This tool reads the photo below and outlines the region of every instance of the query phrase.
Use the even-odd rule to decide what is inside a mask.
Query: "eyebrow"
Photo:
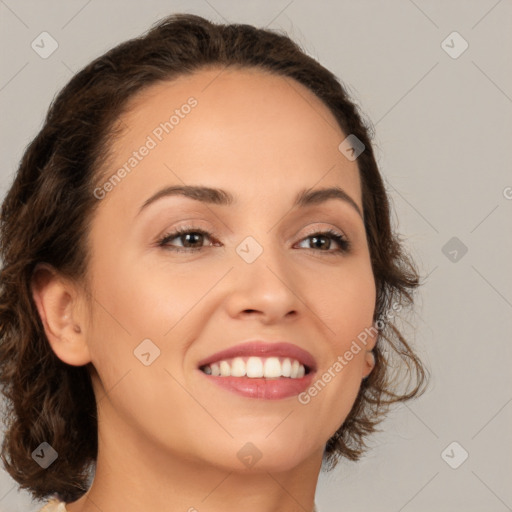
[[[236,200],[234,196],[226,190],[202,186],[186,185],[181,186],[168,186],[158,191],[146,200],[141,206],[137,215],[151,204],[164,197],[177,195],[187,197],[200,202],[218,205],[231,205],[236,204]],[[314,190],[310,189],[304,189],[298,193],[293,203],[293,208],[303,208],[307,206],[319,204],[331,199],[338,199],[350,205],[359,215],[363,220],[363,215],[357,203],[340,187],[329,187]]]

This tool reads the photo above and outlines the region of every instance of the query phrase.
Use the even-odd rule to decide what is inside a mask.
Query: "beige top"
[[[67,510],[65,506],[65,502],[59,500],[55,498],[53,498],[39,511],[42,512],[67,512]],[[318,512],[318,511],[315,504],[312,512]]]
[[[55,498],[51,498],[48,502],[40,511],[41,512],[67,512],[67,510],[65,506],[65,502],[59,500]]]

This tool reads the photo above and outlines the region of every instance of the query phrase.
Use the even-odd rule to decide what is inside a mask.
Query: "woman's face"
[[[375,287],[363,221],[361,189],[357,161],[350,160],[337,148],[347,135],[342,133],[330,111],[308,90],[296,82],[257,71],[209,69],[175,81],[157,84],[142,92],[122,119],[126,130],[112,147],[114,158],[104,178],[96,192],[100,204],[91,224],[90,244],[92,255],[89,268],[94,299],[91,321],[86,333],[100,413],[100,429],[116,429],[121,434],[159,447],[159,452],[230,469],[246,469],[243,455],[261,456],[254,468],[284,470],[321,453],[328,438],[340,427],[353,405],[363,377],[371,370],[367,352],[373,341],[355,351],[353,342],[371,324],[375,305]],[[230,378],[237,391],[217,384],[224,377],[208,375],[198,367],[217,353],[252,340],[268,343],[285,342],[310,353],[314,362],[305,378],[284,377],[266,382],[245,377]],[[231,203],[205,201],[203,192],[192,198],[179,194],[163,195],[148,204],[148,200],[164,188],[185,186],[221,189],[233,197]],[[352,201],[336,198],[295,206],[299,193],[330,187],[341,188]],[[294,354],[284,352],[250,360],[251,371],[257,372],[259,363],[280,369],[272,355],[282,363]],[[330,235],[311,236],[330,230],[349,240],[349,249]],[[161,245],[157,242],[182,227],[192,233],[168,237]],[[320,380],[316,393],[298,395]],[[243,354],[242,361],[247,363],[252,351]],[[352,350],[350,362],[343,355]]]

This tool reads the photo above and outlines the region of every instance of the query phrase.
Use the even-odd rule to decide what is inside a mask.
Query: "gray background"
[[[496,512],[512,510],[512,387],[511,383],[512,273],[512,153],[512,4],[511,0],[449,1],[412,0],[315,2],[299,0],[237,2],[233,0],[169,1],[30,1],[0,0],[1,30],[0,108],[2,117],[0,145],[2,197],[8,187],[26,144],[36,135],[52,97],[81,67],[119,42],[139,35],[162,16],[179,11],[197,13],[216,21],[243,22],[285,30],[314,57],[341,78],[376,128],[375,142],[378,159],[392,197],[396,223],[427,280],[419,296],[417,313],[409,319],[416,346],[432,372],[430,390],[419,400],[397,407],[382,426],[384,432],[373,437],[369,454],[359,463],[342,462],[333,473],[321,473],[316,498],[320,512],[343,511],[415,512],[430,511]],[[0,512],[37,510],[37,505],[0,469]],[[43,30],[49,32],[60,47],[44,60],[30,46]],[[456,30],[470,46],[456,59],[447,54],[461,51],[463,40],[448,36]],[[449,466],[460,464],[465,450],[470,455],[456,470]],[[459,445],[444,451],[455,440]],[[469,250],[462,255],[462,243]]]

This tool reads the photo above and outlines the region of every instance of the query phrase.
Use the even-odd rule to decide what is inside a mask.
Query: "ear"
[[[35,268],[32,274],[31,285],[32,294],[44,327],[46,335],[54,353],[65,363],[75,366],[83,366],[91,361],[88,344],[86,343],[85,318],[79,307],[80,296],[73,284],[59,275],[51,266],[40,262]]]
[[[373,352],[369,350],[369,351],[366,352],[365,357],[365,361],[363,366],[363,370],[362,377],[363,379],[367,378],[375,366],[375,357]]]
[[[376,363],[375,356],[373,350],[375,347],[378,340],[379,335],[377,327],[374,325],[372,329],[374,333],[366,344],[366,350],[362,373],[362,378],[364,379],[368,377],[374,368]]]

